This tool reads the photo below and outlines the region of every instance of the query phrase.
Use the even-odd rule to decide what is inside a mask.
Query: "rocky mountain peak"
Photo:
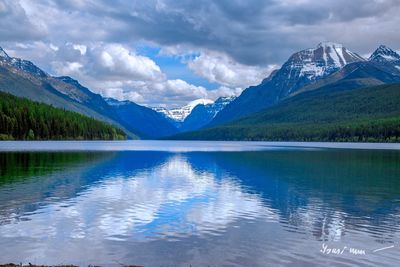
[[[167,117],[173,120],[173,121],[182,122],[186,119],[195,107],[199,105],[206,105],[214,103],[215,102],[209,99],[197,99],[193,101],[182,107],[178,108],[168,109],[157,107],[152,109],[154,110],[165,115]]]
[[[400,60],[400,56],[397,52],[390,48],[384,45],[380,45],[374,52],[371,56],[370,55],[369,61],[380,62],[391,62]]]
[[[317,76],[323,76],[328,70],[328,73],[331,69],[340,68],[350,63],[366,60],[360,56],[350,51],[341,44],[330,42],[324,42],[319,44],[316,48],[314,48],[303,50],[292,55],[292,57],[287,61],[295,63],[297,68],[300,67],[304,70],[300,73],[306,76],[308,71],[315,71],[313,74]]]
[[[10,57],[0,46],[0,59],[2,62],[12,66],[20,70],[39,77],[46,77],[49,75],[48,74],[35,65],[30,61],[21,59],[20,58]]]
[[[275,87],[283,88],[278,98],[283,97],[295,91],[299,88],[307,84],[327,76],[339,70],[348,64],[361,61],[365,61],[366,60],[357,54],[350,51],[346,48],[343,45],[331,42],[322,42],[315,48],[306,49],[293,54],[277,73],[267,83],[273,83]]]

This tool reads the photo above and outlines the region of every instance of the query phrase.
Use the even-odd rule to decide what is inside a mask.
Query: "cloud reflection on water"
[[[5,252],[0,257],[0,261],[31,260],[33,256],[41,263],[58,263],[63,259],[69,262],[72,256],[76,260],[72,263],[86,264],[83,260],[105,264],[115,259],[150,265],[186,263],[201,265],[213,264],[250,265],[261,266],[267,261],[280,265],[287,261],[295,264],[320,265],[327,261],[318,253],[322,242],[333,242],[340,245],[362,245],[372,249],[383,243],[392,243],[399,239],[399,224],[394,224],[398,219],[399,209],[395,204],[400,186],[396,175],[399,171],[399,153],[380,152],[346,151],[275,150],[264,152],[204,152],[178,153],[156,152],[119,152],[60,168],[48,175],[32,177],[3,184],[0,188],[0,238],[0,247]],[[376,256],[360,259],[359,263],[383,261]],[[385,262],[391,263],[396,254],[388,250],[389,256]],[[41,153],[31,159],[36,162]]]

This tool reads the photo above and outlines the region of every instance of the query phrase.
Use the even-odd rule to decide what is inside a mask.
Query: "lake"
[[[54,142],[0,142],[0,263],[65,264],[115,266],[134,264],[148,266],[398,266],[400,257],[400,144],[279,143],[267,142],[182,142],[174,141]]]

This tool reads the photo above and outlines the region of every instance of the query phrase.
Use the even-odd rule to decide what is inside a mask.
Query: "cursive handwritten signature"
[[[323,243],[320,252],[327,255],[331,254],[336,255],[342,255],[345,253],[346,253],[354,255],[366,255],[366,250],[352,247],[345,246],[341,247],[329,247],[327,244]]]
[[[360,256],[361,255],[367,255],[367,251],[364,249],[357,248],[345,246],[339,247],[331,247],[324,243],[323,242],[321,250],[319,251],[323,254],[328,255],[339,255],[348,254]],[[390,246],[384,247],[373,250],[372,249],[372,253],[376,253],[382,251],[394,248],[396,246],[392,245]]]

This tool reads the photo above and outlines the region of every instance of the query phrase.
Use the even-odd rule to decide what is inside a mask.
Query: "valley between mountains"
[[[237,97],[221,97],[215,100],[205,99],[195,100],[180,108],[168,109],[161,107],[145,107],[132,102],[102,97],[69,76],[53,77],[29,61],[9,56],[6,51],[0,48],[0,91],[32,101],[50,105],[54,108],[64,110],[91,118],[88,122],[101,121],[101,127],[114,134],[99,134],[95,137],[107,136],[110,140],[114,136],[121,138],[123,131],[129,139],[179,139],[202,140],[261,140],[284,141],[343,141],[366,142],[400,142],[400,55],[395,51],[383,45],[377,48],[367,59],[339,44],[328,42],[318,44],[315,48],[306,49],[293,54],[281,67],[273,72],[258,85],[247,88]],[[5,115],[4,104],[0,109],[0,134],[6,134],[11,139],[26,139],[28,135],[35,140],[64,139],[63,134],[49,135],[35,135],[34,131],[43,132],[41,128],[33,122],[27,126],[25,117],[15,118],[12,123],[9,115]],[[83,139],[91,139],[90,134]]]

